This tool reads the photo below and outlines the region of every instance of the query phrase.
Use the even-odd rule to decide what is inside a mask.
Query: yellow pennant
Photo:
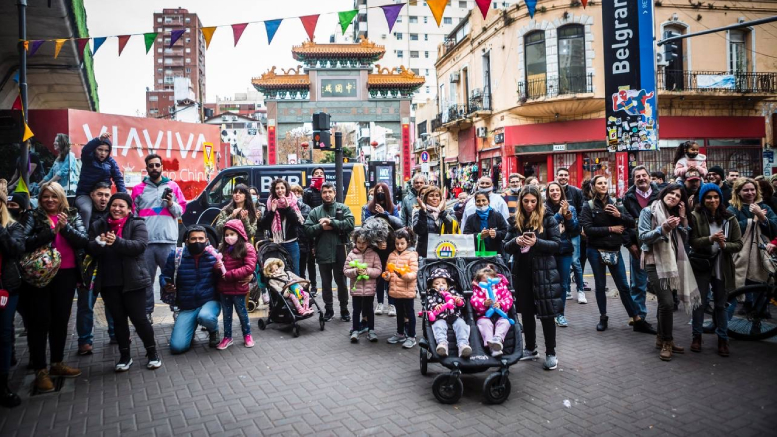
[[[28,51],[29,49],[29,41],[24,41],[23,43],[25,51]]]
[[[438,27],[440,27],[444,11],[447,5],[448,0],[427,0],[427,3],[437,23]]]
[[[20,177],[18,181],[17,185],[14,191],[14,192],[18,193],[20,192],[29,194],[29,190],[23,178]]]
[[[56,39],[55,42],[55,59],[57,58],[63,46],[63,44],[68,40],[64,39]]]
[[[215,32],[217,28],[215,27],[202,27],[201,30],[205,40],[206,44],[206,51],[208,48],[214,33]]]
[[[25,122],[25,130],[22,142],[29,140],[29,139],[35,135],[33,133],[27,124]]]

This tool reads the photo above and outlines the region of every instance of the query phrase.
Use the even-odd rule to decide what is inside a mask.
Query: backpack
[[[175,247],[174,264],[174,271],[172,280],[174,285],[178,284],[177,283],[177,278],[178,270],[182,260],[182,255],[183,247]],[[168,292],[163,287],[160,291],[160,297],[163,302],[169,305],[175,305],[176,301],[176,291]]]

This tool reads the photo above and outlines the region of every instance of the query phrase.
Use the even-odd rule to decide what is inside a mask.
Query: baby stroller
[[[417,278],[417,285],[420,292],[423,306],[426,300],[427,282],[432,270],[443,267],[459,285],[462,289],[465,299],[464,317],[466,322],[470,327],[470,345],[473,351],[468,359],[458,357],[455,335],[451,329],[448,333],[450,349],[448,357],[440,357],[436,352],[436,344],[431,324],[426,313],[427,308],[423,308],[422,325],[423,338],[419,341],[421,374],[426,376],[428,363],[438,363],[452,371],[436,375],[431,390],[438,401],[445,404],[455,404],[463,394],[463,384],[460,378],[462,373],[469,374],[483,372],[493,368],[499,369],[487,377],[483,385],[483,393],[486,403],[499,404],[505,401],[510,395],[511,385],[509,378],[509,367],[519,361],[523,353],[522,328],[518,321],[514,307],[505,312],[516,322],[511,327],[504,341],[503,355],[495,359],[484,346],[480,333],[477,327],[470,302],[473,293],[471,282],[476,272],[488,264],[494,265],[498,273],[503,274],[510,283],[510,289],[514,293],[510,271],[500,256],[488,258],[460,258],[445,260],[420,260]]]
[[[260,330],[265,330],[267,326],[273,323],[291,324],[294,338],[300,336],[300,329],[298,322],[315,316],[315,312],[305,315],[300,315],[291,303],[286,299],[278,291],[267,286],[267,291],[269,294],[269,313],[266,320],[261,318],[258,321],[258,326]],[[257,252],[257,266],[263,266],[265,261],[270,258],[277,258],[283,261],[285,266],[286,271],[291,271],[293,261],[288,251],[279,244],[268,241],[261,241],[256,244]],[[318,313],[320,330],[324,331],[325,327],[324,314],[314,297],[311,295],[309,300],[311,309],[314,305]],[[269,278],[265,277],[262,267],[258,267],[258,279],[263,283],[267,284]]]

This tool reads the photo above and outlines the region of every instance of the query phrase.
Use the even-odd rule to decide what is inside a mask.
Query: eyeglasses
[[[153,168],[162,168],[162,164],[160,163],[150,163],[146,165],[148,166],[146,167]]]

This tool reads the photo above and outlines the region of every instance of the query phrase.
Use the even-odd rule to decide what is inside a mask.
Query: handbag
[[[610,251],[602,249],[598,249],[600,256],[600,261],[604,264],[610,266],[616,266],[618,263],[618,258],[619,252],[615,251]]]
[[[477,248],[475,254],[476,257],[494,257],[498,255],[498,252],[494,251],[486,251],[485,242],[482,238],[480,234],[477,234],[477,242],[478,240]]]
[[[174,261],[174,270],[173,277],[171,280],[173,285],[177,287],[177,277],[179,268],[181,263],[182,257],[183,248],[178,246],[175,250]],[[160,290],[160,300],[164,303],[173,306],[176,304],[176,296],[177,289],[173,291],[167,291],[163,286]]]
[[[61,265],[61,253],[49,244],[40,247],[24,255],[19,262],[23,279],[28,283],[38,288],[42,288],[48,285],[56,275]]]
[[[717,257],[722,251],[718,251],[713,255],[708,255],[699,253],[691,249],[692,250],[688,253],[689,261],[693,270],[697,272],[708,272],[712,271],[715,261]]]

